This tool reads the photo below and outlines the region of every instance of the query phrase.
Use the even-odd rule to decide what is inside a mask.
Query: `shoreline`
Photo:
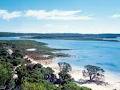
[[[112,73],[106,71],[105,74],[105,82],[109,84],[107,85],[98,85],[94,83],[87,84],[83,84],[81,85],[77,83],[77,84],[81,86],[85,86],[92,89],[93,90],[112,90],[117,89],[115,90],[120,90],[120,77],[115,75]],[[69,73],[72,77],[73,79],[74,77],[75,81],[79,81],[81,79],[86,79],[82,76],[82,72],[83,68],[78,68],[80,69],[74,69]],[[58,67],[57,63],[53,62],[51,64],[47,65],[42,65],[46,67],[51,67],[55,72],[56,75],[59,71],[59,65]]]
[[[111,72],[106,71],[105,74],[105,82],[109,84],[107,85],[98,85],[94,83],[81,84],[77,83],[77,85],[82,86],[84,86],[92,89],[93,90],[120,90],[120,77],[116,75]],[[53,69],[54,71],[54,75],[55,73],[58,78],[59,68],[59,67],[57,63],[56,61],[55,63],[56,59],[57,58],[54,58],[49,61],[51,62],[49,63],[45,63],[45,61],[49,62],[48,60],[42,61],[40,61],[36,60],[38,61],[31,59],[31,61],[30,59],[31,63],[37,64],[35,63],[40,63],[41,64],[45,67],[49,67]],[[68,73],[70,74],[72,78],[74,78],[75,81],[79,81],[80,79],[84,79],[85,81],[85,79],[82,74],[82,72],[83,68],[79,68],[79,69],[72,67],[72,71]]]

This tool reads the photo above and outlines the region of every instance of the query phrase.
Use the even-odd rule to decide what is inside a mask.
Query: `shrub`
[[[9,84],[11,80],[13,75],[12,70],[12,68],[10,64],[5,62],[0,61],[0,86],[4,87]]]
[[[45,81],[37,83],[35,82],[29,82],[25,81],[22,85],[22,90],[58,90],[56,86],[52,84]]]
[[[61,80],[67,82],[72,81],[72,79],[70,75],[70,74],[67,73],[63,71],[62,70],[59,74],[60,81]]]
[[[92,90],[90,88],[77,86],[77,84],[70,82],[69,83],[62,85],[64,86],[60,89],[63,90]]]

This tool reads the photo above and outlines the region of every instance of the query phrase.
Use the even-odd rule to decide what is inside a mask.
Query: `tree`
[[[12,66],[8,63],[0,61],[0,87],[4,87],[7,88],[7,85],[8,87],[11,82],[12,77],[13,75],[12,70]]]
[[[72,68],[69,63],[63,62],[59,62],[58,65],[59,65],[60,71],[69,72],[73,69]]]
[[[22,81],[23,83],[23,78],[24,80],[27,75],[27,73],[28,73],[25,65],[20,65],[22,66],[17,67],[15,71],[17,72],[18,77],[16,81],[16,86],[21,85]]]
[[[1,61],[8,62],[12,64],[14,66],[16,66],[25,60],[21,59],[23,58],[23,56],[21,52],[19,51],[21,50],[16,50],[11,54],[9,54],[7,50],[4,48],[0,48],[0,57]]]
[[[83,72],[87,74],[85,76],[90,78],[90,81],[99,80],[103,78],[104,77],[104,73],[105,71],[101,68],[97,66],[90,65],[86,65],[85,68],[87,70]]]
[[[68,82],[73,80],[71,77],[71,75],[63,71],[60,71],[58,75],[59,75],[59,79],[64,82]]]
[[[4,57],[5,61],[9,55],[9,54],[4,48],[0,48],[0,58],[3,59]]]
[[[44,77],[44,79],[50,82],[55,84],[57,80],[57,78],[55,74],[46,74]]]
[[[19,58],[23,58],[23,53],[22,55],[23,52],[19,50],[15,49],[17,50],[13,50],[15,51],[12,53],[13,58],[16,58],[14,59]]]
[[[72,69],[72,67],[70,66],[71,65],[65,62],[59,62],[58,64],[60,68],[60,72],[58,73],[59,77],[59,81],[60,79],[63,85],[63,81],[65,83],[73,80],[70,75],[70,74],[67,73],[70,72]]]
[[[52,81],[53,77],[53,72],[54,72],[51,68],[47,67],[47,68],[44,67],[40,64],[27,64],[29,65],[24,66],[26,65],[22,65],[16,69],[18,76],[18,80],[20,83],[20,85],[23,79],[25,80],[26,78],[27,81],[34,82],[41,82],[43,80],[47,79],[49,82],[51,78]],[[48,76],[49,76],[49,81],[48,78],[45,77]]]

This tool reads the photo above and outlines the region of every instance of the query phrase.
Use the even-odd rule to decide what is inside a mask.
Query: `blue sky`
[[[0,3],[0,32],[21,32],[28,33],[26,32],[39,33],[120,33],[120,0],[1,0]]]

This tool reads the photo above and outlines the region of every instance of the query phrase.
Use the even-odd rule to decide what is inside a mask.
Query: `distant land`
[[[60,39],[75,40],[98,40],[102,41],[100,40],[105,41],[118,41],[120,40],[116,39],[120,37],[120,34],[108,34],[110,33],[106,34],[86,34],[72,33],[43,33],[45,34],[41,33],[20,33],[6,32],[0,32],[0,37],[18,37],[25,38],[40,39]]]

